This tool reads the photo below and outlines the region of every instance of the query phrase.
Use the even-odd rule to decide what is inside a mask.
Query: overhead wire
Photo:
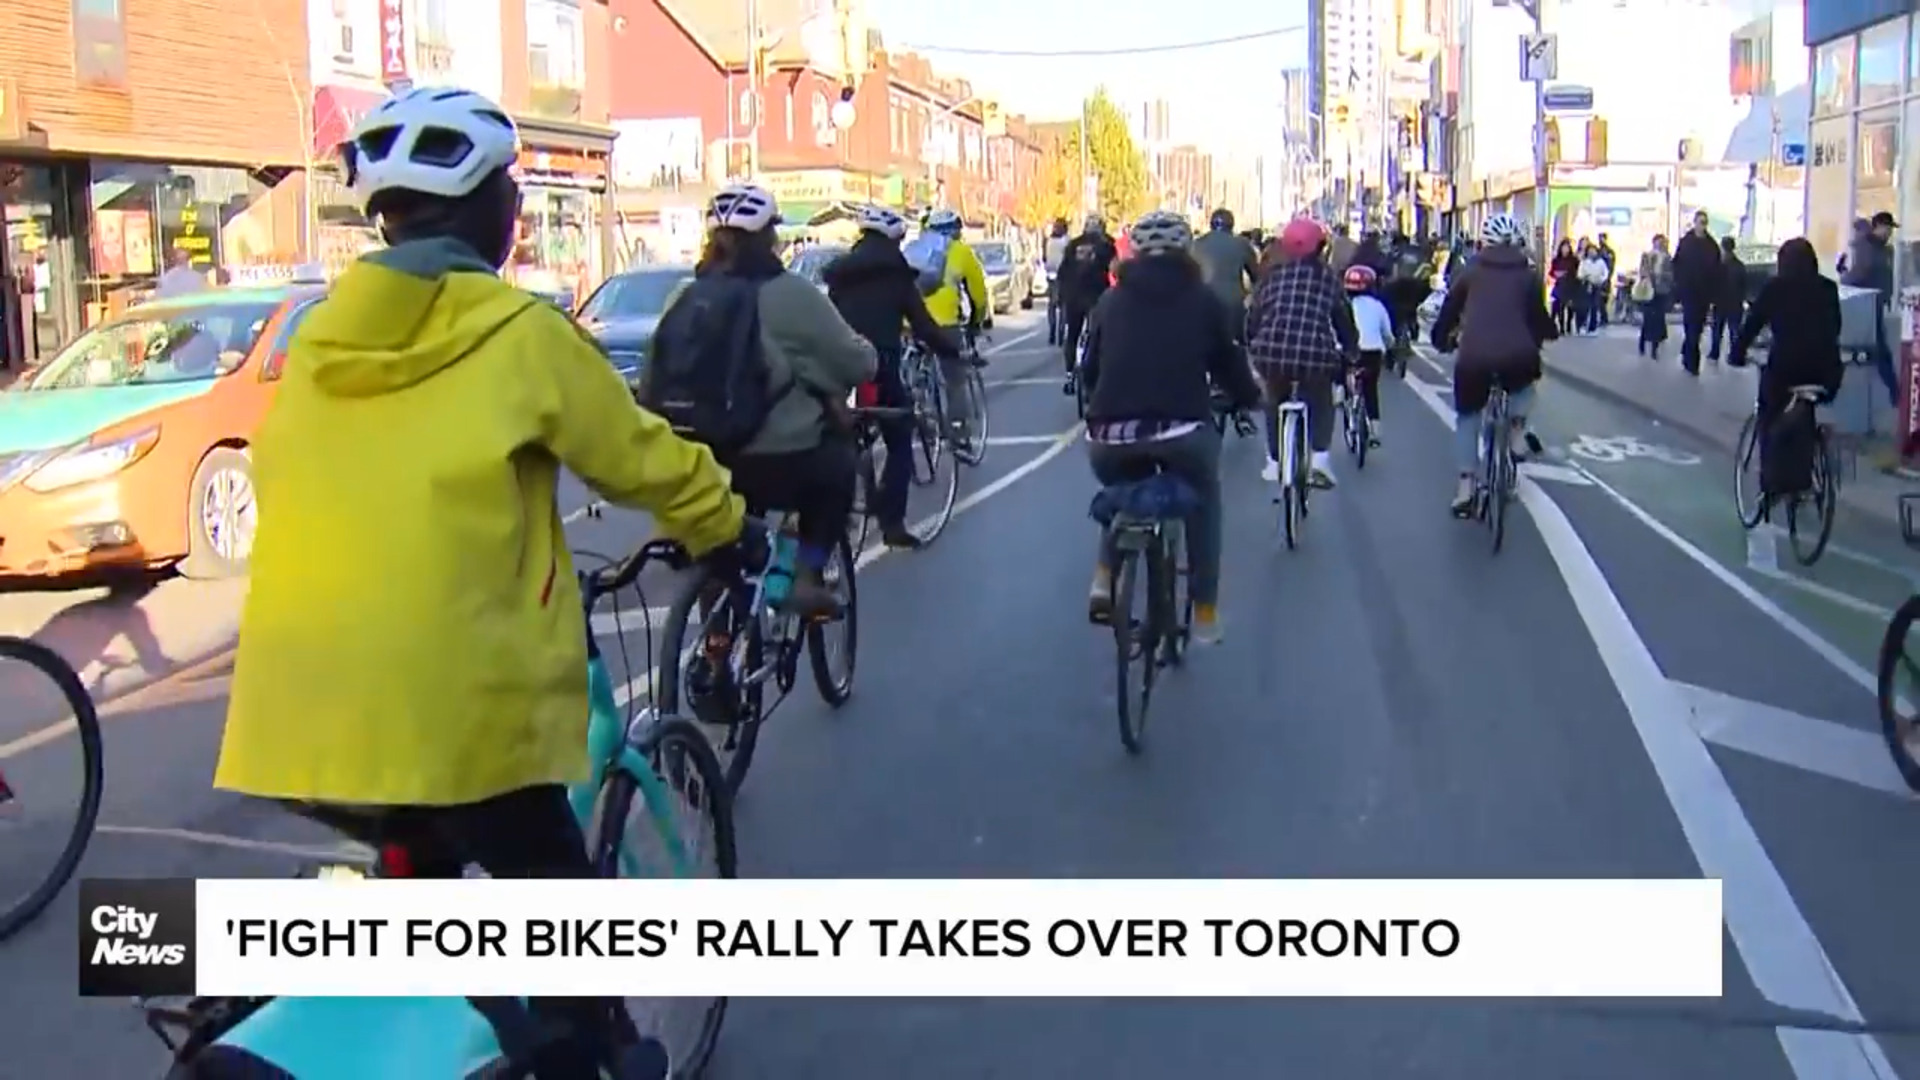
[[[911,42],[901,43],[901,48],[924,54],[942,54],[964,56],[1047,59],[1055,58],[1117,57],[1199,50],[1262,40],[1305,31],[1305,23],[1217,38],[1169,44],[1108,48],[1051,50],[1025,50],[947,46]]]

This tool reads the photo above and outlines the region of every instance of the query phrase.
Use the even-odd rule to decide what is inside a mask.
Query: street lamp
[[[832,105],[829,111],[830,123],[839,131],[849,131],[854,125],[857,118],[857,112],[853,102],[856,90],[852,85],[846,85],[841,88],[838,99]]]

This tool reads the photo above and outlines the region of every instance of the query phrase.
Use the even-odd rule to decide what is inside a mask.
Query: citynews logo
[[[192,994],[194,981],[193,950],[195,930],[194,884],[192,880],[85,879],[79,889],[78,982],[81,996],[138,997]]]

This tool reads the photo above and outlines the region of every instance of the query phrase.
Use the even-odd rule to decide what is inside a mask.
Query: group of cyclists
[[[771,542],[749,509],[798,512],[792,606],[805,618],[831,618],[838,602],[823,573],[854,505],[856,464],[842,403],[870,382],[883,403],[907,404],[900,368],[904,330],[964,377],[972,338],[993,324],[984,277],[952,211],[935,211],[923,225],[943,254],[932,284],[903,248],[906,220],[882,207],[859,213],[860,239],[825,275],[826,294],[786,270],[778,256],[779,205],[751,183],[726,186],[707,205],[705,251],[659,322],[637,396],[568,314],[500,280],[519,220],[516,125],[494,101],[458,88],[403,91],[362,117],[340,148],[347,184],[388,245],[350,265],[293,336],[284,382],[251,450],[261,515],[215,786],[293,808],[351,808],[412,850],[416,871],[456,876],[469,863],[496,877],[595,877],[565,788],[586,776],[587,643],[555,494],[563,466],[612,504],[644,511],[695,558],[747,573],[766,565]],[[1326,261],[1328,231],[1305,217],[1289,223],[1261,256],[1221,212],[1198,240],[1180,215],[1150,212],[1128,229],[1126,259],[1097,216],[1074,238],[1058,227],[1056,293],[1070,378],[1086,379],[1089,462],[1103,481],[1142,461],[1162,462],[1203,496],[1190,525],[1195,640],[1219,640],[1220,438],[1211,422],[1216,388],[1240,411],[1268,405],[1267,457],[1279,458],[1273,404],[1296,394],[1309,404],[1315,482],[1330,488],[1331,393],[1350,364],[1360,364],[1368,408],[1389,338],[1366,273],[1337,277]],[[1460,329],[1455,391],[1462,431],[1477,430],[1475,386],[1504,377],[1520,417],[1550,321],[1512,219],[1496,218],[1485,229],[1489,247],[1447,295],[1435,341]],[[548,1051],[542,1080],[596,1077],[616,1053],[610,1001],[553,998],[529,1006],[577,1033]],[[906,549],[907,429],[889,424],[887,467],[873,506],[887,544]],[[1096,617],[1112,587],[1103,566],[1090,590]]]

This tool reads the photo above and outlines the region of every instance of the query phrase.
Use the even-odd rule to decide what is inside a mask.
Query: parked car
[[[193,578],[231,577],[246,572],[258,523],[248,446],[275,393],[293,331],[325,291],[317,282],[279,286],[220,288],[141,305],[90,329],[0,394],[0,578],[49,580],[172,567]]]
[[[686,264],[656,264],[629,270],[608,278],[594,291],[576,313],[576,320],[601,344],[629,386],[637,386],[645,353],[670,296],[681,283],[692,278],[695,268]]]
[[[1006,314],[1017,304],[1024,309],[1031,309],[1033,305],[1033,272],[1030,266],[1016,256],[1011,245],[1003,240],[973,244],[973,250],[981,265],[986,277],[989,294],[995,314]]]
[[[826,267],[849,251],[850,247],[841,245],[812,245],[794,255],[789,267],[792,272],[806,278],[824,293],[827,288],[823,277]]]

